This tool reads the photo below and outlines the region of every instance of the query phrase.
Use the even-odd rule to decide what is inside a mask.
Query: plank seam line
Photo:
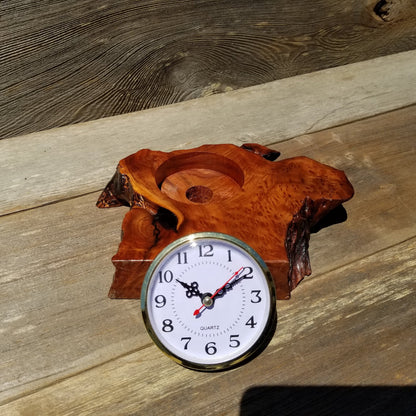
[[[38,205],[25,208],[11,212],[0,214],[0,218],[6,217],[9,216],[16,214],[22,213],[40,208],[68,201],[79,198],[97,193],[103,191],[104,187],[99,189],[91,191],[90,191],[80,194],[73,195],[59,199],[51,201],[46,202]]]
[[[18,400],[32,395],[44,389],[60,384],[60,383],[82,374],[83,373],[98,368],[111,362],[141,351],[153,346],[153,343],[148,343],[138,348],[131,350],[107,360],[83,369],[71,374],[69,374],[59,379],[52,381],[41,386],[37,387],[30,391],[23,393],[17,394],[0,402],[0,407]],[[52,374],[35,380],[36,382],[60,373],[52,373]],[[18,386],[17,387],[21,387],[32,382],[28,382]],[[16,387],[9,388],[10,391],[16,388]],[[7,392],[8,390],[6,390],[1,393]]]
[[[337,128],[344,127],[348,126],[357,122],[361,122],[372,118],[407,109],[414,107],[416,107],[416,101],[414,103],[399,107],[372,115],[366,116],[342,123],[333,125],[316,131],[308,130],[301,134],[281,140],[276,142],[274,141],[269,143],[265,143],[265,146],[278,146],[279,144],[288,142],[302,136],[307,135],[311,135],[323,132]]]
[[[368,119],[399,111],[416,106],[416,102],[411,104],[400,107],[360,118],[348,121],[348,122],[338,124],[319,130],[315,131],[311,131],[310,127],[306,132],[277,141],[266,142],[264,145],[267,146],[278,146],[279,144],[288,142],[304,135],[310,135],[321,132],[327,131],[331,129],[337,128],[350,125],[356,122],[360,122]],[[0,218],[19,213],[63,202],[96,193],[100,192],[104,189],[104,185],[102,188],[97,189],[83,193],[70,196],[50,201],[37,205],[2,214],[0,214]]]
[[[0,405],[1,406],[34,394],[42,390],[61,383],[67,380],[94,369],[98,368],[111,362],[141,351],[153,346],[153,343],[148,343],[139,348],[124,352],[124,353],[90,367],[85,368],[72,374],[69,374],[59,379],[33,389],[34,390],[24,393],[18,394],[3,401]],[[324,277],[336,270],[345,268],[355,263],[362,261],[363,259],[370,258],[380,253],[405,243],[409,241],[416,240],[416,234],[402,241],[380,249],[368,255],[356,259],[317,275],[310,279],[304,280],[303,284],[311,284],[316,280]],[[45,378],[50,377],[51,375],[44,377]],[[35,380],[38,381],[43,378]],[[24,385],[18,387],[25,386]]]
[[[337,266],[331,269],[319,274],[319,273],[310,278],[306,277],[302,282],[302,286],[307,283],[311,283],[317,279],[323,278],[337,270],[343,269],[348,267],[356,263],[372,257],[378,254],[389,250],[410,241],[415,240],[416,242],[416,235],[407,238],[401,241],[375,251],[364,256],[360,257],[348,262]]]

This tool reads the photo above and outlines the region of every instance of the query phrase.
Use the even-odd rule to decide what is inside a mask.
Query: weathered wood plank
[[[376,241],[377,247],[388,246],[390,241],[394,243],[412,235],[416,221],[414,206],[416,202],[414,194],[416,176],[414,172],[416,145],[416,105],[409,108],[309,135],[303,135],[289,141],[277,144],[273,147],[282,153],[281,157],[302,154],[334,167],[344,170],[355,188],[354,200],[347,204],[348,220],[343,224],[332,228],[338,228],[337,232],[339,237],[327,244],[324,239],[316,239],[317,235],[311,235],[311,258],[313,270],[325,269],[327,259],[332,258],[331,263],[334,267],[354,259],[357,253],[355,249],[362,250],[363,256],[373,250]],[[333,252],[342,252],[339,264],[333,256]],[[352,231],[358,227],[361,231],[359,237]],[[354,209],[355,204],[359,205],[360,209]]]
[[[85,414],[120,415],[177,415],[189,412],[219,414],[235,415],[244,414],[256,414],[288,414],[298,407],[296,389],[285,388],[286,394],[276,403],[272,394],[253,395],[251,401],[243,400],[244,394],[255,388],[273,387],[278,395],[280,386],[340,386],[392,385],[399,386],[414,385],[416,377],[414,341],[416,334],[416,306],[415,266],[416,238],[321,276],[307,283],[297,292],[292,301],[279,303],[280,318],[276,335],[264,353],[243,367],[226,373],[212,374],[197,373],[178,367],[152,345],[144,349],[101,365],[4,405],[1,410],[8,415],[44,414],[81,415]],[[308,403],[308,411],[322,407],[327,413],[348,414],[349,400],[343,400],[341,409],[337,394],[331,395],[331,389],[324,390]],[[379,395],[377,402],[369,403],[364,390],[359,405],[360,414],[395,414],[385,412],[386,395]],[[394,408],[405,408],[402,403],[393,403]],[[344,395],[358,388],[344,389]],[[410,415],[408,407],[404,415]]]
[[[390,1],[368,0],[352,0],[347,3],[325,0],[292,0],[288,1],[258,0],[254,8],[251,1],[212,1],[126,0],[102,4],[92,0],[76,0],[70,4],[48,0],[22,3],[16,0],[1,3],[2,25],[0,31],[0,94],[1,98],[0,139],[51,128],[144,109],[249,86],[412,49],[416,48],[416,8],[413,0]]]
[[[2,194],[0,201],[0,214],[5,214],[102,189],[112,175],[119,160],[141,148],[152,148],[156,150],[169,150],[190,147],[208,143],[232,143],[257,142],[261,144],[275,143],[302,134],[319,130],[416,103],[416,50],[382,58],[277,81],[267,84],[151,110],[71,126],[0,141],[1,168],[0,183]]]
[[[23,391],[28,388],[34,389],[49,382],[105,361],[139,347],[138,336],[144,336],[145,331],[141,324],[138,301],[115,303],[106,298],[113,273],[111,258],[117,248],[120,236],[120,225],[125,209],[104,211],[99,216],[94,203],[97,194],[73,200],[12,216],[3,217],[0,221],[0,250],[3,260],[0,273],[1,327],[0,397],[9,389],[20,387]]]
[[[137,301],[114,301],[106,298],[113,271],[110,258],[116,251],[124,208],[97,211],[95,207],[97,193],[0,218],[2,267],[0,271],[0,314],[2,321],[0,343],[0,381],[1,389],[0,400],[9,400],[17,396],[24,395],[133,351],[147,347],[150,341],[146,334],[139,314]],[[413,182],[411,175],[416,159],[414,148],[415,120],[415,106],[377,117],[277,144],[275,148],[282,151],[285,158],[305,153],[345,171],[355,185],[356,195],[346,206],[349,217],[348,222],[321,230],[311,238],[311,250],[313,275],[300,285],[310,282],[305,294],[310,302],[317,302],[336,292],[336,287],[309,293],[316,276],[416,236],[416,213],[410,208],[416,203]],[[176,370],[176,365],[168,366],[160,372],[169,375]],[[293,325],[287,334],[308,322],[306,314],[305,320]],[[300,287],[294,292],[295,296],[287,305],[295,304]],[[291,308],[279,301],[279,308]],[[377,274],[369,279],[377,283]]]

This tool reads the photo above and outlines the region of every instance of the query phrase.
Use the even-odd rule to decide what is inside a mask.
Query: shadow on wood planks
[[[416,386],[260,386],[249,389],[244,393],[240,406],[240,416],[262,415],[285,416],[293,415],[300,416],[328,415],[349,416],[414,416],[416,409]]]

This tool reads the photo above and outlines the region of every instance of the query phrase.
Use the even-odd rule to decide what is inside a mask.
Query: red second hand
[[[238,275],[243,268],[242,266],[241,268],[234,273],[220,288],[216,290],[216,292],[209,298],[212,299],[229,283],[236,275]],[[205,307],[204,303],[200,308],[196,309],[193,314],[195,316],[199,315],[201,309]]]

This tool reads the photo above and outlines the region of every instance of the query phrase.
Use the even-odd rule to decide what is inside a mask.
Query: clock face
[[[251,248],[241,241],[227,235],[216,233],[197,233],[180,239],[166,247],[157,257],[147,272],[142,291],[141,303],[144,320],[149,333],[157,345],[173,359],[186,367],[201,370],[212,371],[230,368],[248,359],[265,347],[273,334],[276,322],[274,285],[266,266],[260,257]]]

